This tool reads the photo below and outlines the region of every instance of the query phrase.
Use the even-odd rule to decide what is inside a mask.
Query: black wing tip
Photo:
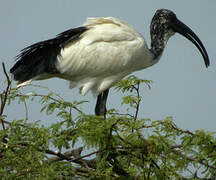
[[[10,73],[14,75],[14,71],[15,71],[17,67],[17,63],[18,63],[17,61],[9,71]],[[15,57],[16,59],[18,58],[16,57]]]
[[[13,73],[14,70],[13,69],[13,66],[9,71],[12,75]]]
[[[82,26],[75,28],[66,30],[56,35],[58,36],[56,36],[57,38],[62,37],[67,37],[71,34],[75,33],[81,35],[78,33],[82,33],[87,30],[88,30],[88,28],[84,26]]]

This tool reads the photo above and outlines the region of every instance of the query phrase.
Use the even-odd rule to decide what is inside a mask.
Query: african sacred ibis
[[[142,35],[132,27],[126,23],[118,19],[110,17],[90,18],[80,27],[68,30],[59,34],[55,38],[39,42],[23,49],[17,58],[18,60],[10,71],[13,75],[15,80],[21,85],[31,82],[33,80],[40,80],[55,77],[57,77],[71,81],[71,87],[79,86],[82,95],[84,95],[90,90],[98,96],[95,111],[96,115],[106,115],[106,101],[110,87],[132,72],[141,70],[151,66],[158,62],[169,38],[177,32],[187,38],[198,48],[204,59],[207,68],[209,65],[209,57],[202,43],[195,33],[187,26],[177,19],[176,15],[172,11],[164,9],[159,9],[155,14],[152,20],[150,28],[151,40],[151,49],[148,48]]]

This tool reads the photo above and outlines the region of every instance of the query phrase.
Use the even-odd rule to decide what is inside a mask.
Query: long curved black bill
[[[205,48],[201,41],[193,31],[187,26],[176,18],[172,23],[171,26],[174,31],[179,33],[188,39],[198,48],[204,59],[204,61],[207,68],[210,64],[209,58]]]

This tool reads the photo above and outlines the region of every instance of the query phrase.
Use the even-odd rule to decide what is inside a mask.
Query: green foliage
[[[6,90],[1,93],[1,107],[0,122],[2,126],[0,133],[0,175],[1,179],[68,179],[76,178],[83,179],[191,179],[212,179],[216,177],[216,139],[214,133],[201,130],[193,132],[181,129],[174,123],[172,117],[168,117],[163,120],[157,120],[155,121],[138,116],[139,108],[142,98],[140,94],[141,89],[146,86],[150,89],[150,81],[138,79],[134,76],[130,76],[116,84],[116,89],[128,94],[122,98],[122,106],[127,107],[126,114],[114,109],[108,110],[107,118],[105,119],[101,116],[88,115],[81,111],[80,106],[87,101],[76,102],[68,102],[47,88],[48,94],[40,94],[35,92],[28,94],[23,94],[20,89],[12,88],[9,82]],[[43,126],[41,122],[36,122],[30,123],[28,116],[28,103],[41,103],[40,112],[49,116],[53,116],[57,121],[53,121],[51,125],[47,127]],[[5,97],[9,109],[16,101],[25,107],[24,119],[20,120],[11,120],[4,111]],[[77,148],[78,144],[83,146]]]

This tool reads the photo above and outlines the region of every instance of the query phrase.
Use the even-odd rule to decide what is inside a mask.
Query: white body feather
[[[60,53],[57,58],[56,67],[61,74],[60,77],[71,81],[71,87],[79,86],[81,94],[84,95],[90,90],[96,95],[109,88],[124,77],[132,72],[146,68],[156,63],[157,60],[153,60],[152,55],[147,46],[143,37],[133,28],[129,25],[115,18],[107,17],[109,18],[89,18],[83,25],[89,29],[81,35],[80,39],[74,42],[69,43],[66,47],[62,48]]]
[[[135,29],[126,23],[115,18],[110,17],[102,18],[90,18],[84,23],[82,27],[77,28],[66,31],[60,34],[56,38],[34,44],[24,49],[19,56],[21,58],[10,71],[15,75],[17,80],[21,82],[19,86],[25,85],[33,80],[38,80],[56,77],[62,78],[71,81],[71,87],[79,86],[82,95],[84,95],[90,90],[92,90],[93,94],[97,95],[106,90],[127,75],[131,73],[148,67],[158,62],[161,56],[168,39],[176,32],[180,33],[192,42],[200,51],[204,59],[207,68],[209,65],[209,57],[201,41],[192,30],[176,18],[176,15],[171,11],[164,9],[156,11],[151,23],[151,50],[149,50],[145,41],[142,35],[138,33]],[[43,54],[46,49],[45,48],[40,52],[40,48],[48,47],[50,45],[51,49],[47,48],[47,52],[53,49],[53,53],[49,52],[41,58],[40,55],[34,60],[35,51]],[[42,63],[43,67],[38,67],[34,73],[29,72],[30,70],[26,68],[38,63]],[[33,59],[33,63],[28,66],[26,63],[28,59]],[[27,74],[22,75],[22,69],[26,70]],[[50,59],[46,62],[43,61],[49,55]],[[58,47],[51,45],[55,42]],[[28,76],[33,77],[32,79],[27,79]],[[23,78],[28,80],[23,82]],[[54,61],[55,66],[52,65]]]

